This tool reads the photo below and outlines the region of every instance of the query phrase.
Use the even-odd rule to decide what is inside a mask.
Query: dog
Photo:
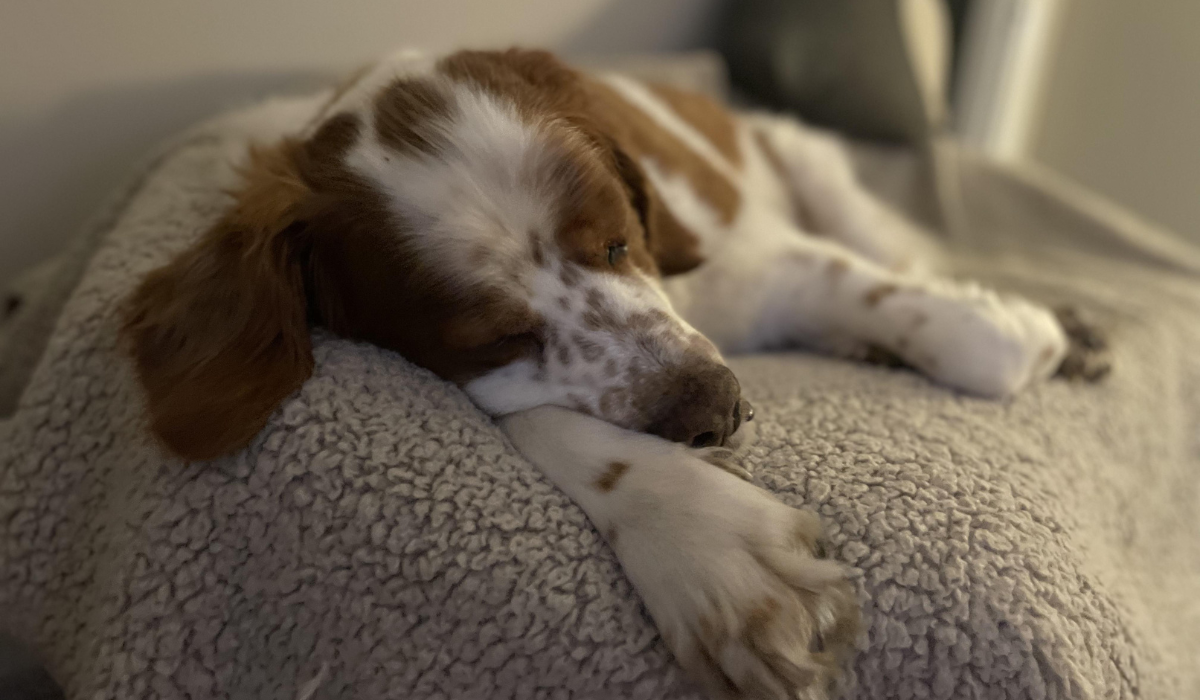
[[[498,423],[517,449],[581,507],[612,547],[676,659],[710,697],[826,697],[855,642],[859,604],[841,566],[824,557],[816,515],[786,506],[750,482],[735,453],[752,431],[753,410],[722,354],[801,346],[845,357],[865,358],[881,351],[944,385],[984,397],[1005,397],[1053,375],[1078,345],[1053,312],[1030,301],[935,276],[933,251],[920,230],[857,184],[847,152],[837,137],[787,117],[730,110],[703,96],[623,77],[580,73],[547,52],[513,49],[432,56],[405,51],[362,70],[333,90],[302,131],[249,150],[229,211],[189,249],[145,278],[126,302],[122,333],[144,392],[150,429],[168,450],[185,459],[211,459],[243,448],[312,372],[311,326],[387,348],[453,382]]]

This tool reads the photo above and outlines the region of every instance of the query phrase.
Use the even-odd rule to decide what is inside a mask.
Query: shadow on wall
[[[61,250],[115,187],[132,172],[133,167],[157,143],[222,110],[251,102],[267,95],[310,90],[326,81],[314,73],[300,74],[218,75],[180,79],[163,83],[122,86],[83,93],[38,114],[0,122],[0,191],[6,200],[4,215],[0,222],[0,289],[19,271]]]

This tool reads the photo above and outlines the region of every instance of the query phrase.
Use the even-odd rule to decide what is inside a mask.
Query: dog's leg
[[[883,349],[933,378],[951,386],[989,397],[1009,396],[1031,382],[1050,376],[1062,361],[1068,346],[1062,327],[1049,310],[1016,296],[1002,296],[975,284],[894,273],[830,240],[800,236],[780,218],[766,217],[750,223],[742,240],[693,273],[667,280],[666,286],[679,313],[725,351],[736,352],[800,345],[862,359],[871,349]]]
[[[763,490],[705,462],[700,452],[647,435],[627,431],[593,418],[559,408],[542,407],[506,417],[499,423],[518,449],[584,510],[596,528],[605,535],[677,660],[712,698],[824,698],[843,655],[852,647],[858,619],[857,603],[840,565],[816,557],[820,526],[815,515],[788,507]]]
[[[755,136],[754,144],[771,164],[771,170],[781,179],[790,198],[794,222],[806,232],[836,241],[885,268],[909,274],[924,274],[936,268],[939,254],[929,234],[867,190],[858,182],[850,156],[840,138],[832,132],[809,126],[789,117],[751,113],[743,119]]]

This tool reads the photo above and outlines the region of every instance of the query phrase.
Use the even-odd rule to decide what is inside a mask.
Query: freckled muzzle
[[[754,413],[752,406],[740,396],[740,386],[732,371],[720,364],[707,363],[682,371],[673,385],[671,393],[661,404],[659,419],[646,428],[646,432],[694,447],[722,446],[742,423],[752,420]]]

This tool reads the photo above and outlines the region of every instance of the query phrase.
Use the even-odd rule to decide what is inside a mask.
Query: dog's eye
[[[628,246],[624,243],[617,244],[613,244],[608,247],[608,261],[611,266],[615,266],[625,257],[628,252]]]

